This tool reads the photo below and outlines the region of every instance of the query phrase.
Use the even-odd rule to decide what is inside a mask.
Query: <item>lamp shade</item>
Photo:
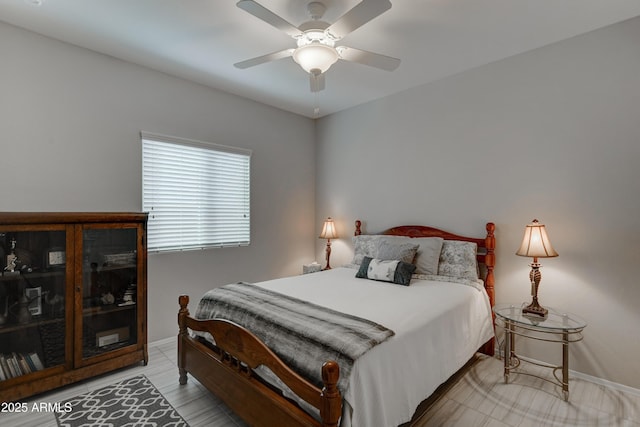
[[[324,222],[322,231],[319,237],[319,238],[326,239],[334,239],[338,237],[335,227],[334,220],[329,217]]]
[[[551,245],[544,224],[540,224],[537,219],[534,219],[531,224],[526,225],[521,246],[516,253],[516,255],[528,257],[539,258],[556,257],[558,254]]]

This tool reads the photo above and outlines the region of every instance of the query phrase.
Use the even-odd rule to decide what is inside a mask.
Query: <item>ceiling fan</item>
[[[395,70],[401,64],[399,59],[345,46],[335,46],[335,43],[345,36],[386,11],[392,7],[390,0],[363,0],[343,15],[334,23],[330,24],[321,20],[326,8],[324,4],[318,1],[311,1],[307,7],[311,20],[296,27],[284,19],[252,0],[240,0],[236,6],[289,35],[297,41],[297,48],[290,48],[233,64],[236,68],[244,69],[268,62],[290,57],[310,74],[310,84],[312,93],[325,89],[325,72],[339,59],[358,63],[389,71]]]

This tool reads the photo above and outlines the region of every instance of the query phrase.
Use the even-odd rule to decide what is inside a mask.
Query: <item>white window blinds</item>
[[[250,242],[250,165],[251,151],[242,149],[145,133],[141,133],[143,166],[143,210],[149,213],[147,246],[149,251],[166,252],[228,246],[247,246]]]

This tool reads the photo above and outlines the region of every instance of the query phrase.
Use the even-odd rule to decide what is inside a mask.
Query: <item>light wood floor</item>
[[[516,376],[510,384],[504,384],[502,376],[502,365],[500,360],[482,356],[458,378],[450,383],[421,419],[416,423],[416,427],[440,427],[445,426],[476,427],[607,426],[640,427],[640,395],[626,393],[579,379],[572,379],[570,383],[570,402],[562,401],[557,387],[536,378],[522,375]],[[176,340],[172,339],[149,345],[149,364],[145,366],[136,366],[37,396],[26,401],[31,408],[33,402],[56,403],[138,374],[145,374],[191,426],[234,427],[244,426],[243,422],[191,377],[185,387],[178,384],[176,362]],[[16,427],[57,427],[53,413],[38,413],[14,414],[0,413],[0,425]]]

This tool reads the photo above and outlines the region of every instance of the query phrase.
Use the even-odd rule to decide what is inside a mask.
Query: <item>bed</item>
[[[424,226],[398,226],[375,235],[362,235],[362,223],[357,220],[354,236],[354,259],[351,265],[315,273],[252,284],[229,285],[226,292],[247,291],[295,300],[330,311],[314,334],[322,335],[323,322],[333,323],[333,312],[371,323],[391,332],[349,364],[338,358],[318,361],[313,378],[294,364],[298,354],[285,354],[261,329],[261,322],[247,323],[248,329],[224,315],[202,313],[207,295],[200,301],[196,315],[191,316],[188,309],[189,296],[179,296],[178,365],[181,385],[186,383],[189,373],[251,425],[314,426],[394,426],[410,421],[419,404],[468,362],[477,351],[492,355],[494,345],[492,307],[494,303],[495,225],[487,222],[485,238],[467,237]],[[387,282],[378,275],[391,262],[395,269],[386,277],[392,281],[410,280],[409,287]],[[435,267],[429,250],[439,255]],[[414,264],[400,260],[403,256],[412,257]],[[467,266],[470,255],[474,258],[474,267]],[[411,270],[409,280],[404,268]]]

